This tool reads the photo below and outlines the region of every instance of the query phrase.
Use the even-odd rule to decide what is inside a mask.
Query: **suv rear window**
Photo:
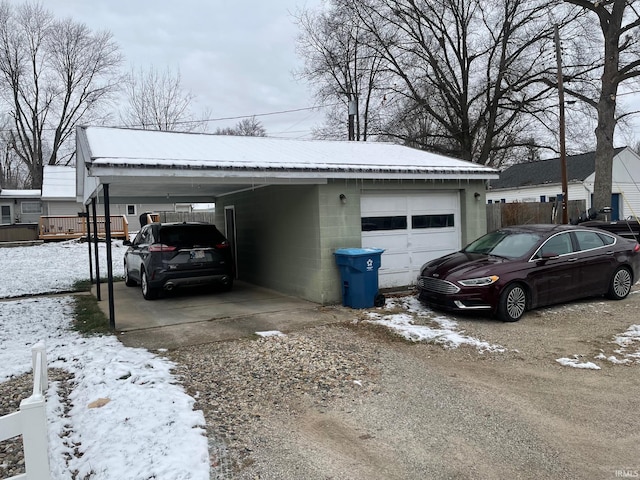
[[[173,225],[161,227],[159,234],[160,243],[167,245],[175,246],[181,248],[204,247],[212,247],[224,241],[225,237],[220,233],[214,225]]]

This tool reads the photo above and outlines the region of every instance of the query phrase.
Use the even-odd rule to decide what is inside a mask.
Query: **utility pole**
[[[355,128],[355,118],[357,114],[358,107],[357,102],[357,96],[354,94],[350,94],[348,102],[348,141],[356,141]]]
[[[559,130],[560,156],[562,179],[562,224],[568,224],[568,187],[566,159],[565,136],[565,108],[564,99],[563,78],[559,30],[557,25],[555,25],[554,36],[556,50],[557,70],[557,75],[559,102]]]

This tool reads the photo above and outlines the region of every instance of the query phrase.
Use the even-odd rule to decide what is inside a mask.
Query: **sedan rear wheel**
[[[615,300],[620,300],[626,298],[630,292],[632,284],[632,276],[630,271],[626,267],[621,267],[615,271],[615,272],[611,279],[608,293],[608,297]]]
[[[497,314],[499,319],[506,322],[514,322],[519,320],[526,310],[528,301],[526,288],[519,284],[514,284],[506,287],[500,297]]]
[[[152,300],[158,298],[158,290],[149,286],[147,274],[145,270],[141,270],[141,288],[143,296],[146,300]]]

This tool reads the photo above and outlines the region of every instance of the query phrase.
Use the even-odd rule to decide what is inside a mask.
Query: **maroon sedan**
[[[594,296],[606,295],[612,299],[620,300],[628,295],[640,272],[640,246],[637,242],[598,229],[569,225],[524,225],[503,228],[487,234],[473,242],[462,250],[431,261],[422,266],[418,281],[419,299],[429,306],[452,311],[487,311],[504,321],[517,321],[528,309]]]

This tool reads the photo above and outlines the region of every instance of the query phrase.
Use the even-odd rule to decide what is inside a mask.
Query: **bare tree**
[[[11,123],[9,119],[5,118],[0,125],[0,153],[1,157],[0,162],[0,189],[17,189],[24,186],[25,178],[24,166],[16,154],[12,140]]]
[[[266,131],[261,122],[254,117],[244,118],[238,122],[235,127],[218,128],[215,132],[216,135],[224,135],[247,136],[253,136],[262,137],[266,136]]]
[[[382,136],[414,146],[496,167],[507,158],[507,153],[520,149],[525,152],[538,146],[532,133],[539,118],[548,114],[555,88],[539,80],[555,74],[553,51],[553,23],[563,25],[572,19],[572,8],[554,7],[554,22],[551,22],[550,3],[545,0],[433,0],[426,2],[411,0],[333,0],[334,7],[357,28],[359,41],[365,43],[366,59],[375,59],[375,72],[372,91],[378,92],[375,117]],[[340,65],[340,54],[353,60],[347,45],[336,44],[336,48],[328,49],[325,78],[316,73],[315,78],[326,84],[334,73],[327,67]],[[333,38],[326,34],[320,39]]]
[[[360,27],[358,18],[340,0],[332,0],[329,10],[323,11],[304,10],[296,16],[296,21],[300,29],[297,44],[297,52],[305,61],[304,67],[296,73],[297,77],[308,81],[314,89],[316,98],[320,104],[331,103],[326,123],[321,133],[323,137],[344,137],[346,132],[353,135],[353,139],[366,141],[370,133],[376,127],[371,124],[375,117],[375,105],[378,83],[383,74],[381,66],[382,58],[368,45],[368,32]],[[352,124],[347,125],[348,114],[353,116]]]
[[[191,112],[191,106],[194,99],[194,95],[182,87],[180,72],[174,73],[168,68],[161,73],[152,67],[147,70],[131,71],[127,76],[125,82],[126,106],[121,115],[121,120],[124,125],[131,127],[137,127],[145,129],[173,131],[177,130],[186,131],[205,130],[206,122],[195,120]]]
[[[596,167],[593,204],[598,209],[611,204],[612,182],[612,166],[614,154],[614,135],[617,123],[620,119],[616,112],[618,90],[621,84],[640,78],[640,21],[639,2],[632,0],[563,0],[567,3],[579,7],[589,14],[596,21],[602,35],[599,39],[603,46],[591,61],[592,66],[584,71],[599,76],[599,81],[591,77],[591,93],[579,88],[565,87],[565,91],[596,109],[598,121],[595,131],[596,143]]]
[[[118,47],[113,41],[110,32],[91,32],[86,25],[77,23],[70,19],[58,20],[38,3],[13,4],[5,0],[0,5],[0,92],[13,123],[12,135],[13,149],[28,168],[31,188],[40,188],[42,183],[42,169],[44,164],[52,165],[69,161],[74,150],[63,151],[78,122],[93,113],[117,88],[116,75],[121,59]]]

